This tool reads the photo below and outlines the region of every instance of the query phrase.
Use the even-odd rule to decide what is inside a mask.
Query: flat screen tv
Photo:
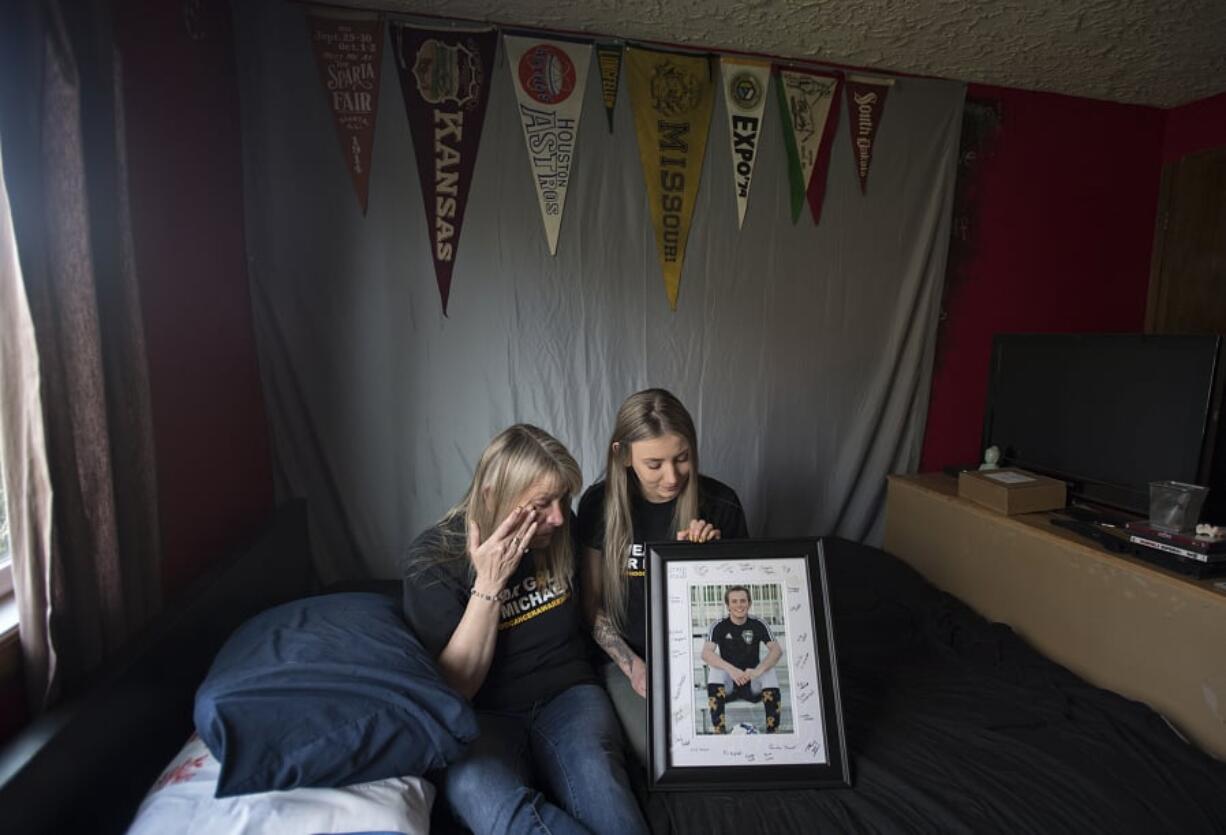
[[[1226,504],[1219,412],[1222,394],[1223,373],[1220,337],[1123,334],[1007,334],[994,338],[982,444],[1001,448],[1003,462],[1067,481],[1073,498],[1143,515],[1148,514],[1148,482],[1169,479],[1211,487],[1202,518],[1226,522],[1221,510]]]

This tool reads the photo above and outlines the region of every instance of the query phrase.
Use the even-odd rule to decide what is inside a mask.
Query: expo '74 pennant
[[[512,77],[533,180],[537,193],[550,254],[556,254],[559,231],[564,210],[578,132],[591,49],[590,43],[506,35],[504,39],[508,65]]]
[[[762,126],[770,73],[770,64],[763,62],[727,56],[721,56],[722,81],[729,124],[735,190],[738,214],[738,230],[743,226]]]
[[[836,104],[840,82],[840,76],[799,68],[786,68],[779,71],[779,97],[788,162],[792,216],[793,224],[798,220],[807,195],[814,222],[819,223],[838,112]]]
[[[705,55],[672,53],[639,47],[627,47],[627,74],[641,161],[666,291],[671,309],[676,309],[681,273],[703,165],[714,96],[710,59]]]
[[[867,182],[876,137],[883,115],[887,96],[894,83],[892,78],[861,76],[847,76],[847,101],[851,144],[862,195],[866,193]]]
[[[366,215],[375,124],[379,97],[383,39],[383,23],[381,18],[336,16],[307,13],[307,21],[313,50],[330,107],[347,169],[351,178],[362,214]]]
[[[446,315],[453,269],[487,103],[496,44],[496,31],[492,28],[468,31],[454,29],[436,30],[393,23],[396,60],[422,188],[431,251],[444,315]]]

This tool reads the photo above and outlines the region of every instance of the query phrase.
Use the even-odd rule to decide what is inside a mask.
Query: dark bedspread
[[[853,790],[654,794],[648,806],[653,829],[678,833],[949,832],[1141,832],[1226,833],[1226,766],[1186,743],[1149,707],[1092,686],[1033,650],[1006,626],[988,623],[955,598],[936,590],[908,566],[880,550],[830,538],[826,545],[848,748],[851,754]]]

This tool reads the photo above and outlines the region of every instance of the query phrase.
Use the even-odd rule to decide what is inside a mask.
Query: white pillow
[[[427,834],[429,830],[430,813],[435,793],[433,785],[419,777],[398,777],[340,788],[303,788],[218,799],[214,797],[220,766],[199,737],[194,733],[146,796],[127,835],[164,835],[171,832],[183,835],[301,835],[305,833],[401,833],[405,835]]]

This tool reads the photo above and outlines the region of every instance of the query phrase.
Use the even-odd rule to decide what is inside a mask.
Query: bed
[[[958,832],[1226,832],[1226,766],[1185,742],[1152,709],[1087,684],[1032,650],[1005,626],[988,623],[884,551],[830,538],[826,544],[853,789],[825,790],[659,793],[643,797],[652,830],[663,833]],[[192,696],[227,633],[258,610],[316,591],[306,556],[305,523],[301,507],[281,513],[262,538],[203,583],[194,602],[170,615],[86,698],[38,722],[0,755],[0,816],[6,832],[124,832],[146,792],[173,761],[192,731]],[[456,831],[442,803],[433,808],[432,831]],[[398,598],[397,582],[364,586]]]

